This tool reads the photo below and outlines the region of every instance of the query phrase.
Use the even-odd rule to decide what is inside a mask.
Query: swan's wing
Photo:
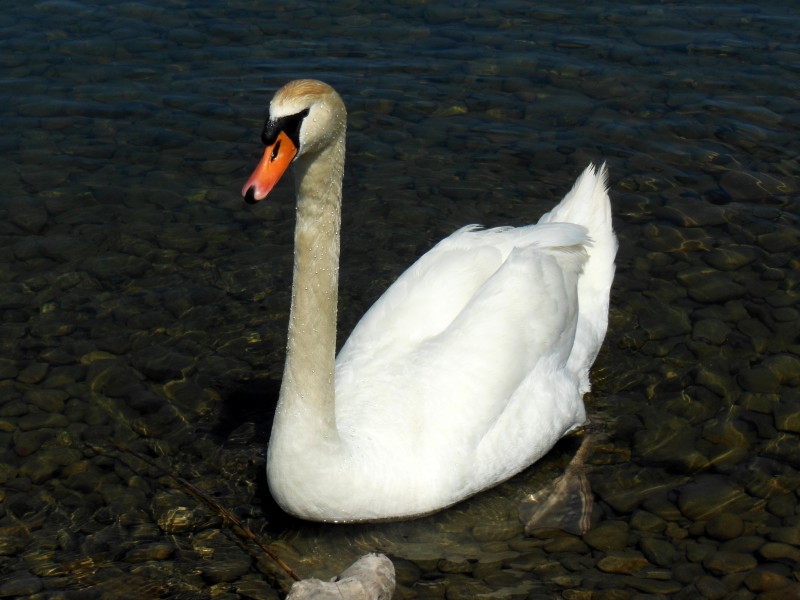
[[[357,325],[337,357],[337,369],[350,362],[355,355],[376,356],[403,353],[447,329],[480,289],[505,263],[514,249],[528,248],[569,247],[586,241],[584,228],[563,224],[554,225],[482,230],[475,226],[464,227],[442,241],[424,255],[395,281],[368,311]]]
[[[461,430],[467,446],[474,447],[539,359],[546,356],[563,366],[572,348],[577,317],[577,283],[585,258],[586,231],[580,226],[560,223],[513,229],[478,231],[473,228],[463,229],[439,244],[400,277],[361,320],[337,358],[337,418],[343,426],[350,415],[364,427],[366,421],[388,417],[380,402],[393,402],[389,412],[402,429],[413,428],[415,422],[427,423],[446,422],[451,431]],[[437,443],[428,436],[425,443]]]
[[[393,283],[360,320],[340,352],[338,359],[339,364],[347,363],[354,353],[404,352],[445,329],[479,288],[501,265],[504,258],[502,251],[486,241],[486,231],[478,231],[475,226],[463,228],[442,241],[420,258]]]

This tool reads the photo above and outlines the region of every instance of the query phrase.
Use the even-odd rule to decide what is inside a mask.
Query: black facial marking
[[[261,137],[263,143],[268,146],[273,144],[277,138],[278,135],[282,130],[299,149],[299,136],[300,128],[304,118],[309,114],[309,109],[307,108],[296,114],[276,119],[268,119],[263,129]]]

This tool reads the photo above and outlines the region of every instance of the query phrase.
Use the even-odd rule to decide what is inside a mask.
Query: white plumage
[[[464,227],[439,243],[403,274],[362,318],[334,361],[340,213],[346,113],[336,91],[321,82],[302,80],[285,85],[273,98],[264,137],[268,150],[242,192],[251,202],[262,199],[293,160],[298,191],[298,220],[295,238],[295,269],[286,366],[268,453],[268,479],[273,496],[287,512],[311,520],[348,521],[411,517],[439,510],[504,480],[541,458],[564,434],[586,422],[582,395],[590,389],[588,373],[605,335],[617,242],[612,229],[605,168],[588,167],[562,202],[532,226],[483,230],[473,226]]]

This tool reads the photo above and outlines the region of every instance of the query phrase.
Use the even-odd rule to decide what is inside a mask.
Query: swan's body
[[[466,226],[438,244],[401,276],[367,312],[335,358],[340,213],[346,117],[343,102],[332,88],[320,82],[304,80],[290,83],[274,95],[263,137],[268,150],[242,192],[249,201],[263,200],[290,162],[294,162],[298,198],[293,289],[285,370],[268,452],[267,471],[271,493],[286,512],[311,520],[348,521],[411,517],[442,509],[510,477],[542,457],[564,434],[586,422],[582,395],[590,389],[588,372],[604,338],[617,243],[612,228],[604,169],[587,168],[565,199],[534,226],[485,230]]]

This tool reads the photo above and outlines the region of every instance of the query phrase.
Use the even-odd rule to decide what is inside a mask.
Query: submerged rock
[[[387,600],[391,599],[395,588],[395,570],[392,562],[384,554],[367,554],[361,558],[328,583],[317,579],[309,579],[297,582],[292,587],[286,600]]]

